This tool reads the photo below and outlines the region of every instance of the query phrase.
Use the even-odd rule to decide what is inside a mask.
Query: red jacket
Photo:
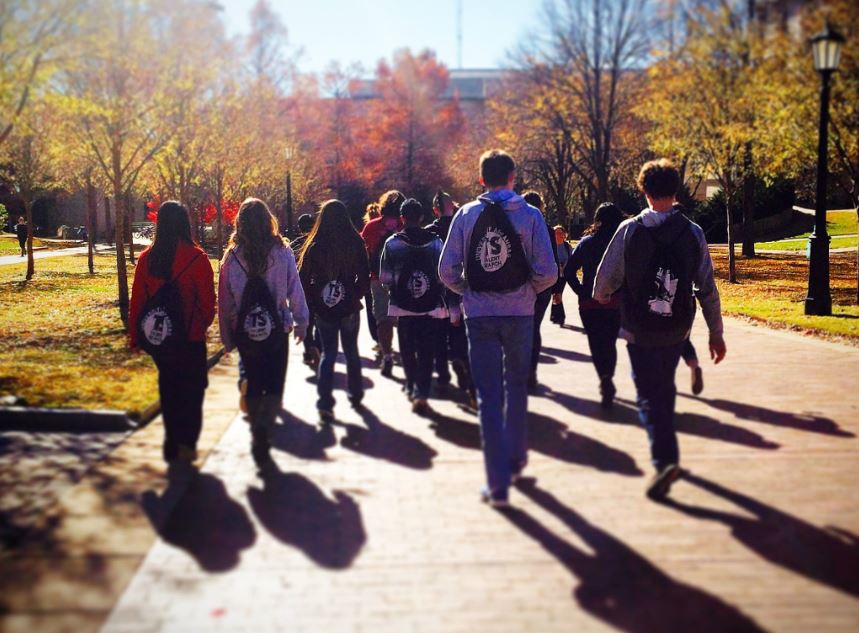
[[[378,256],[384,245],[383,240],[402,229],[402,223],[400,218],[391,216],[382,216],[367,223],[361,232],[361,236],[365,243],[368,252],[370,263],[370,273],[371,279],[378,279],[379,271],[378,264],[379,260]]]
[[[206,340],[206,332],[215,315],[215,299],[213,271],[207,255],[201,248],[180,241],[177,247],[171,274],[175,282],[182,300],[185,323],[188,330],[188,340],[198,342]],[[150,274],[148,264],[150,247],[141,253],[136,267],[131,296],[128,333],[131,348],[137,347],[138,323],[142,311],[147,300],[156,293],[166,280]]]

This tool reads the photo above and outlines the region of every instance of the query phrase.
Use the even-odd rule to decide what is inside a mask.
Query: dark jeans
[[[628,351],[632,367],[632,376],[636,387],[639,417],[649,436],[652,462],[657,469],[661,469],[669,464],[679,464],[679,451],[673,419],[676,395],[675,374],[680,357],[683,343],[660,347],[644,347],[629,342]]]
[[[540,331],[541,325],[545,317],[546,312],[551,302],[551,291],[545,291],[537,295],[533,320],[533,333],[531,357],[531,375],[536,377],[537,368],[542,345],[542,337]]]
[[[367,316],[368,329],[372,339],[378,343],[377,326],[373,311],[373,304],[372,293],[368,291],[365,297],[365,304]]]
[[[306,331],[306,336],[303,343],[305,359],[309,356],[314,348],[321,349],[321,342],[318,330],[316,326],[317,319],[315,314],[311,309],[309,312],[309,319]]]
[[[207,372],[207,350],[204,342],[192,342],[169,354],[155,359],[158,370],[158,384],[161,407],[165,430],[165,437],[163,447],[163,457],[167,462],[177,458],[180,445],[195,451],[202,427],[202,408],[205,390],[208,385]]]
[[[448,384],[451,377],[448,364],[449,358],[449,343],[451,332],[454,329],[448,318],[440,320],[440,324],[436,329],[437,335],[437,339],[434,350],[434,366],[437,377],[440,384]]]
[[[698,361],[698,357],[695,348],[691,342],[691,338],[687,338],[683,343],[681,352],[681,356],[687,365]]]
[[[272,350],[263,357],[248,357],[240,355],[239,369],[240,381],[247,380],[246,397],[260,397],[266,395],[273,395],[282,396],[284,389],[288,358],[288,339],[284,338],[285,342],[281,348]]]
[[[398,323],[398,338],[402,363],[406,379],[406,392],[415,398],[424,400],[429,399],[435,350],[439,336],[437,331],[443,326],[444,320],[423,315],[421,316],[400,316]]]
[[[317,409],[331,410],[336,402],[332,394],[335,362],[338,354],[338,339],[342,343],[347,369],[347,393],[350,400],[360,401],[364,394],[362,382],[361,362],[358,349],[358,336],[360,325],[360,312],[355,312],[337,321],[328,321],[318,317],[316,323],[320,335],[322,346],[322,353],[318,371],[317,390],[318,394]]]
[[[579,313],[587,336],[593,363],[599,378],[610,378],[614,376],[617,360],[617,353],[616,344],[620,327],[620,310],[594,309],[580,309]]]

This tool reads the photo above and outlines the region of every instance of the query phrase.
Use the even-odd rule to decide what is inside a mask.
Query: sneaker
[[[608,409],[612,407],[616,391],[615,385],[610,377],[601,379],[600,386],[601,401],[600,404],[603,409]]]
[[[240,381],[239,389],[240,391],[240,403],[239,401],[240,410],[243,414],[248,412],[246,397],[248,386],[248,380],[244,379]]]
[[[483,487],[480,493],[482,502],[487,504],[493,508],[505,508],[510,507],[507,489],[501,490],[492,490],[487,487]]]
[[[511,466],[511,483],[514,484],[518,483],[519,481],[523,479],[523,473],[527,463],[522,461],[521,463],[517,463]]]
[[[691,377],[691,388],[693,395],[699,395],[703,391],[704,385],[702,368],[699,366],[692,368]]]
[[[326,425],[333,424],[335,417],[333,411],[329,409],[319,409],[318,411],[320,423]]]
[[[412,411],[419,416],[423,416],[427,415],[430,411],[430,407],[428,401],[424,399],[417,398],[413,400]]]
[[[665,498],[668,494],[673,483],[681,477],[683,472],[677,464],[669,464],[657,472],[654,476],[646,491],[646,496],[652,500],[659,501]]]
[[[382,360],[381,374],[383,377],[390,378],[392,377],[393,361],[392,357],[387,357]]]

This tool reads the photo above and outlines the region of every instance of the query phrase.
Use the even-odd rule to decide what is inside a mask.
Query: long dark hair
[[[328,279],[335,279],[343,273],[354,273],[354,260],[356,256],[366,257],[364,243],[351,221],[348,211],[343,202],[333,199],[322,203],[315,223],[308,235],[299,255],[299,268],[303,267],[310,256]]]
[[[242,202],[235,220],[235,229],[229,240],[229,247],[224,256],[224,261],[232,251],[240,246],[250,275],[262,275],[265,271],[271,249],[276,246],[283,246],[284,242],[280,236],[278,222],[264,202],[255,198],[247,198]]]
[[[178,201],[170,200],[162,203],[158,209],[155,236],[150,251],[148,262],[149,271],[153,276],[165,279],[170,278],[177,248],[179,242],[184,242],[192,245],[195,244],[191,232],[189,213],[188,209]]]
[[[611,238],[624,218],[623,212],[614,203],[602,203],[596,210],[593,223],[585,230],[584,235],[593,235],[598,238],[607,240]]]

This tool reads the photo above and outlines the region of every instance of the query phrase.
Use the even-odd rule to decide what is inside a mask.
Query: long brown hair
[[[170,200],[162,203],[158,209],[155,236],[150,250],[148,262],[148,270],[153,276],[164,279],[170,278],[177,249],[179,243],[195,244],[192,236],[188,209],[177,201]]]
[[[366,257],[364,242],[353,225],[346,207],[340,200],[332,199],[322,203],[314,225],[302,246],[299,257],[299,269],[312,258],[324,274],[327,279],[335,279],[343,273],[355,273],[354,257]]]
[[[242,202],[235,220],[235,229],[230,238],[228,249],[224,256],[224,260],[235,249],[240,247],[250,275],[262,275],[266,268],[269,254],[272,248],[284,245],[284,241],[280,236],[278,222],[264,202],[255,198],[247,198]]]
[[[593,235],[602,239],[607,239],[611,238],[624,218],[623,212],[613,203],[607,202],[600,205],[595,213],[593,222],[584,232],[584,236]]]

